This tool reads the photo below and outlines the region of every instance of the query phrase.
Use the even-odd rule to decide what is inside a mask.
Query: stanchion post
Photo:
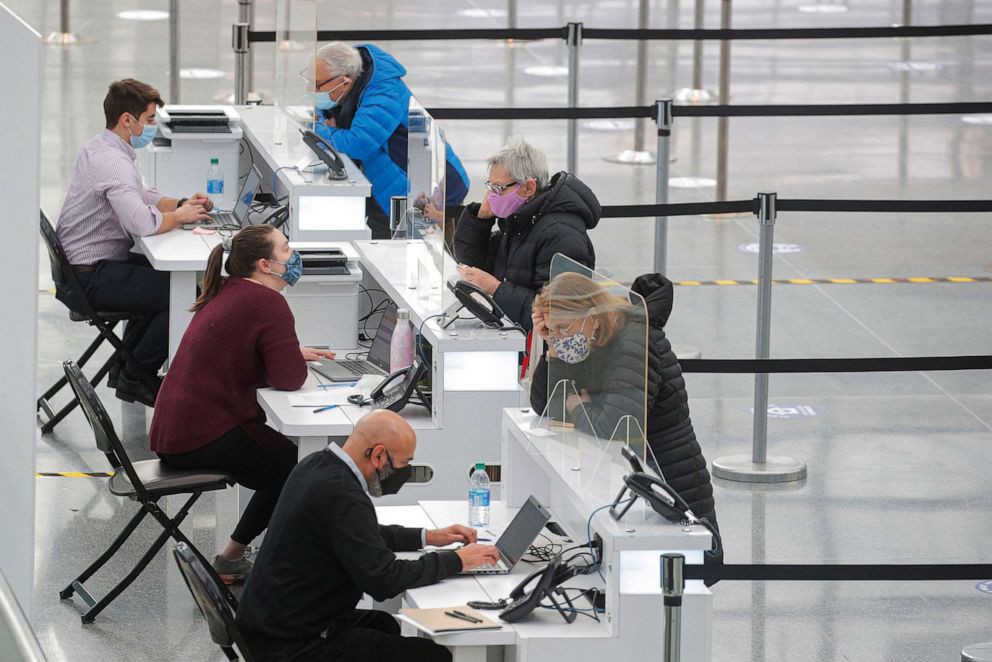
[[[684,555],[674,553],[667,553],[660,556],[661,570],[661,586],[663,594],[663,599],[665,619],[664,630],[665,641],[664,646],[664,662],[679,662],[681,650],[681,610],[684,587]]]
[[[718,119],[718,148],[716,200],[721,201],[726,200],[727,192],[727,159],[729,124],[729,118],[721,115]],[[719,71],[720,78],[719,82],[718,103],[723,106],[729,103],[729,83],[731,63],[730,50],[731,40],[721,40],[720,44]],[[731,26],[731,0],[721,0],[721,18],[720,29],[729,30]]]
[[[170,79],[170,103],[176,104],[180,103],[180,79],[179,56],[179,40],[180,36],[179,17],[179,4],[178,0],[170,0],[169,5],[169,57]]]
[[[579,80],[579,50],[582,39],[582,23],[569,22],[567,26],[568,70],[568,104],[570,108],[578,108]],[[568,124],[567,153],[567,171],[573,175],[577,174],[577,149],[578,123],[576,119],[569,119]]]
[[[909,119],[907,115],[900,115],[900,122],[898,159],[899,167],[899,181],[902,186],[906,186],[908,178],[909,143],[908,139]],[[904,64],[904,68],[900,73],[900,103],[905,104],[909,102],[910,71],[906,68],[911,60],[911,43],[909,38],[903,38],[901,46],[901,59]],[[912,24],[912,0],[903,0],[902,15],[902,26],[908,26]]]
[[[48,44],[62,46],[70,46],[86,44],[95,41],[91,38],[82,38],[71,32],[70,23],[70,4],[69,0],[60,0],[60,17],[59,30],[48,34],[43,41]]]
[[[805,478],[807,471],[805,463],[791,458],[780,456],[771,457],[767,456],[768,373],[755,373],[753,438],[752,455],[733,455],[713,461],[713,474],[718,477],[736,481],[768,483],[793,481]],[[771,296],[773,264],[774,228],[776,217],[777,193],[758,193],[759,243],[759,262],[756,342],[756,359],[767,359],[770,355],[771,314]]]
[[[627,165],[651,165],[656,163],[655,155],[645,149],[646,134],[645,129],[646,119],[634,119],[634,150],[624,150],[615,156],[606,157],[606,161]],[[648,64],[648,55],[649,41],[640,38],[637,44],[637,60],[635,80],[635,102],[638,107],[646,106],[646,84]],[[639,0],[638,30],[647,30],[649,23],[649,0]]]
[[[249,24],[239,22],[232,25],[232,45],[235,55],[235,105],[242,105],[246,103],[248,89],[247,83],[248,38]]]
[[[238,22],[248,24],[250,31],[253,24],[254,14],[253,0],[238,0],[239,10]],[[250,92],[253,88],[253,74],[254,52],[250,46],[250,42],[247,43],[248,53],[245,64],[245,69],[246,89]]]
[[[693,105],[703,105],[713,103],[714,96],[711,91],[703,88],[703,56],[704,40],[693,40],[693,61],[692,82],[690,87],[679,89],[674,97],[682,104]],[[704,29],[705,19],[705,5],[704,0],[694,0],[694,14],[693,29],[698,30]]]
[[[672,112],[673,103],[671,99],[656,100],[657,144],[656,185],[656,204],[667,204],[669,191],[671,130],[673,121]],[[666,274],[667,266],[667,217],[656,217],[654,260],[654,273]]]

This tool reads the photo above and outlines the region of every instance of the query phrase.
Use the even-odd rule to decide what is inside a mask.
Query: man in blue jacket
[[[392,196],[408,194],[407,161],[408,112],[411,92],[402,80],[406,69],[390,55],[374,45],[364,44],[355,47],[339,42],[331,42],[318,49],[313,66],[313,88],[318,121],[316,132],[330,141],[335,149],[346,154],[359,164],[372,185],[372,197],[367,203],[368,222],[374,238],[389,238],[388,217],[389,201]],[[460,205],[468,192],[469,179],[461,163],[450,146],[446,147],[445,203],[449,205]]]

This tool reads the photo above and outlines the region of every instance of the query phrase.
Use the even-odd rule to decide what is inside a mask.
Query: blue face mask
[[[330,97],[330,93],[334,91],[346,83],[348,81],[346,80],[340,83],[332,89],[325,92],[317,92],[313,93],[314,103],[317,109],[324,111],[328,111],[333,109],[338,106],[338,102]]]
[[[302,263],[302,259],[299,253],[294,250],[293,254],[288,261],[284,262],[272,259],[270,261],[282,264],[286,267],[286,271],[281,274],[277,274],[290,286],[295,285],[301,277],[303,268]]]
[[[157,125],[153,124],[140,124],[139,120],[139,124],[142,128],[141,134],[137,136],[131,135],[130,138],[130,144],[135,149],[140,149],[145,147],[151,143],[158,131]]]

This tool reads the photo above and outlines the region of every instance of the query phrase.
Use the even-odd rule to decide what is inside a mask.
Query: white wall
[[[39,235],[40,119],[43,46],[41,36],[0,3],[0,63],[0,94],[4,95],[0,108],[0,198],[4,206],[0,218],[4,239],[5,272],[0,280],[0,380],[0,445],[3,449],[0,466],[0,565],[25,612],[31,613],[34,568],[35,458],[38,431],[35,420],[37,341],[37,316]]]

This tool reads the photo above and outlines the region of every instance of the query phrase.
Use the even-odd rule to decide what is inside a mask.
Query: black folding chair
[[[140,509],[106,550],[58,595],[65,600],[77,592],[90,608],[82,616],[82,623],[91,623],[100,612],[134,581],[170,537],[176,541],[184,543],[203,560],[202,555],[181,531],[179,527],[200,495],[205,492],[224,489],[235,481],[228,473],[212,470],[177,470],[164,465],[159,459],[131,462],[106,411],[91,385],[73,361],[66,361],[63,365],[68,382],[78,400],[94,434],[97,446],[106,456],[115,472],[108,484],[111,493],[117,496],[126,497],[141,504]],[[103,599],[95,600],[82,584],[101,568],[120,548],[149,513],[164,529],[132,570]],[[189,494],[189,498],[175,516],[170,518],[157,503],[164,495]],[[233,595],[225,589],[228,604],[235,609],[237,602]],[[209,564],[203,561],[218,584],[220,580]]]
[[[83,292],[76,269],[70,264],[54,229],[42,211],[40,217],[40,231],[49,253],[52,278],[57,285],[67,286],[79,294],[82,310],[69,309],[70,319],[75,322],[85,322],[97,328],[98,335],[77,360],[77,364],[81,369],[104,342],[110,342],[115,350],[89,381],[95,386],[112,370],[126,363],[130,372],[137,376],[154,392],[157,386],[157,378],[139,365],[132,354],[132,349],[151,321],[151,315],[143,312],[97,311]],[[37,410],[41,419],[42,411],[48,419],[42,423],[42,433],[47,434],[79,404],[76,398],[56,412],[49,401],[68,383],[63,376],[40,396],[37,402]],[[120,322],[128,323],[124,337],[120,337],[113,331]]]
[[[176,561],[185,582],[208,626],[212,640],[221,648],[229,660],[239,660],[235,645],[245,662],[253,662],[253,658],[241,632],[236,623],[235,612],[225,598],[222,590],[224,585],[217,581],[199,556],[184,543],[178,543],[173,552]]]

